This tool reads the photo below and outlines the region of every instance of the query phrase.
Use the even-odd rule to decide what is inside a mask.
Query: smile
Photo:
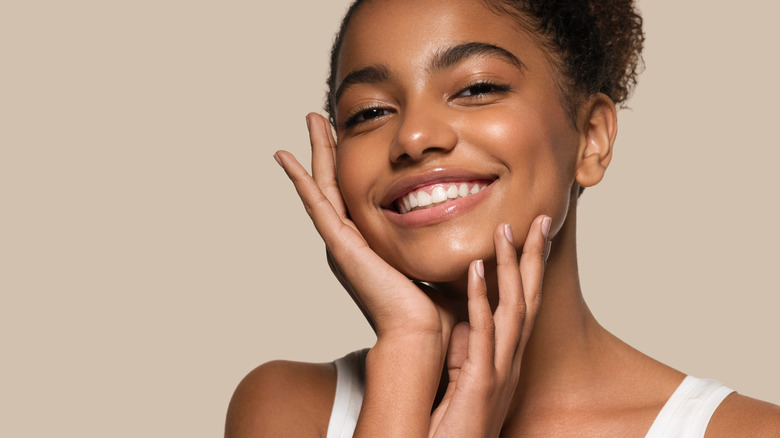
[[[452,201],[470,196],[479,192],[487,187],[489,183],[482,181],[451,181],[453,182],[431,184],[427,186],[417,188],[398,198],[394,203],[397,211],[401,214],[406,214],[414,211],[426,209],[438,206]]]

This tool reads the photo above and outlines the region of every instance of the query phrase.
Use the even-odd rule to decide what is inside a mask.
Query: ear
[[[611,160],[613,147],[617,132],[617,119],[615,105],[609,97],[602,93],[598,93],[589,98],[581,109],[580,118],[580,143],[575,178],[581,187],[590,187],[601,181]]]

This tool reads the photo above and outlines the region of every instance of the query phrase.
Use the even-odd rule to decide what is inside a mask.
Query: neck
[[[523,357],[521,379],[518,389],[519,395],[537,396],[537,390],[544,388],[547,393],[551,386],[556,384],[571,385],[571,380],[586,374],[590,365],[596,366],[597,362],[594,358],[602,351],[594,351],[595,344],[604,345],[597,341],[612,337],[597,322],[584,301],[579,280],[576,245],[576,214],[571,210],[567,219],[559,233],[554,238],[550,255],[545,270],[541,307]]]
[[[521,367],[521,375],[514,402],[516,408],[528,399],[537,404],[563,393],[570,393],[570,388],[586,386],[603,367],[608,351],[616,351],[612,347],[625,346],[599,325],[585,303],[579,281],[576,241],[576,199],[570,207],[567,218],[562,227],[552,240],[551,252],[546,264],[542,295],[542,305],[536,318],[532,334],[526,347]],[[489,297],[494,308],[498,302],[495,269],[486,270]],[[461,296],[461,302],[455,307],[458,320],[467,320],[465,296],[465,290],[449,296]]]

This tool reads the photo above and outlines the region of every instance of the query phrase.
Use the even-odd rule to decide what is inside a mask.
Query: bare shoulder
[[[229,404],[225,429],[225,438],[262,437],[325,437],[336,386],[336,371],[333,363],[308,363],[284,361],[274,361],[263,364],[251,371],[238,385]]]
[[[706,438],[735,437],[774,438],[780,438],[780,406],[741,395],[733,392],[721,404],[713,415],[706,432]]]

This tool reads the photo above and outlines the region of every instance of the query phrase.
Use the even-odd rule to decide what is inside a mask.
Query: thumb
[[[442,420],[446,413],[451,399],[455,391],[460,370],[466,360],[468,349],[468,339],[470,328],[468,322],[461,322],[454,326],[451,333],[448,351],[447,353],[448,385],[444,395],[440,403],[432,415],[429,432],[429,436],[434,436]]]
[[[467,322],[459,322],[453,329],[451,334],[447,356],[447,366],[451,383],[457,380],[457,376],[467,357],[468,349],[468,342],[470,327]]]

